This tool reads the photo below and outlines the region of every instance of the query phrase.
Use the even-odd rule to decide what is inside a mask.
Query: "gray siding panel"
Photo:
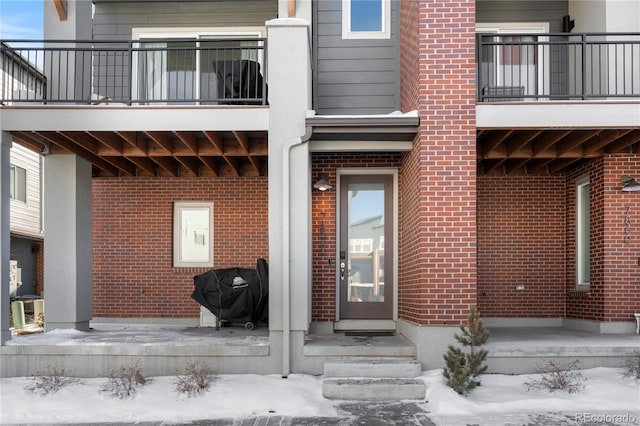
[[[108,39],[127,40],[131,38],[133,27],[216,27],[263,26],[267,20],[273,19],[277,14],[277,0],[252,0],[238,1],[228,0],[226,1],[204,2],[177,1],[173,2],[96,2],[93,29],[95,39]]]
[[[519,1],[507,0],[476,0],[476,18],[477,22],[550,22],[550,32],[562,32],[562,17],[568,14],[568,0],[523,0]]]
[[[187,1],[157,2],[147,1],[115,2],[99,0],[95,2],[95,10],[93,22],[93,39],[98,40],[116,40],[127,41],[131,39],[133,28],[215,28],[264,27],[266,21],[277,16],[277,0],[225,0],[209,2],[193,2]],[[106,89],[107,83],[104,78],[97,77],[94,81],[94,92],[100,95],[107,95],[112,99],[128,99],[129,85],[129,77],[127,73],[128,58],[125,53],[111,56],[104,54],[94,56],[94,72],[98,75],[107,68],[117,73],[118,77],[110,77],[108,90]]]
[[[314,2],[314,108],[318,114],[385,114],[400,109],[399,85],[400,81],[399,70],[399,0],[392,0],[391,25],[391,38],[387,40],[380,39],[364,40],[342,40],[342,2],[338,0],[323,0]]]

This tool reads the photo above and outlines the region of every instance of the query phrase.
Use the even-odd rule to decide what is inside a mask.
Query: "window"
[[[342,39],[390,39],[390,8],[391,4],[390,0],[342,0]]]
[[[261,29],[253,28],[220,31],[213,29],[145,29],[133,29],[133,37],[136,41],[137,59],[134,63],[134,91],[141,102],[168,102],[193,105],[203,99],[214,105],[214,99],[230,97],[221,88],[222,80],[232,77],[239,78],[239,70],[231,67],[234,62],[245,60],[254,63],[258,74],[262,72],[260,66],[263,60],[263,45],[260,39],[263,33]],[[262,91],[261,83],[251,80],[245,83],[245,92],[243,97],[256,98],[258,89]]]
[[[533,34],[549,33],[549,23],[478,23],[476,31],[481,34],[495,34],[495,37],[483,37],[481,49],[478,53],[480,77],[479,87],[489,95],[498,95],[503,93],[509,96],[514,96],[513,100],[519,99],[516,95],[524,95],[535,96],[549,93],[549,47],[544,45],[538,45],[538,41],[547,41],[548,37],[542,35],[538,36]]]
[[[588,176],[580,178],[576,181],[576,276],[576,280],[578,288],[588,287],[590,283],[590,184]]]
[[[190,201],[186,202],[174,202],[174,239],[173,243],[174,257],[174,267],[213,267],[213,248],[212,244],[213,236],[213,203],[202,201]]]
[[[373,249],[373,239],[369,238],[353,238],[349,240],[349,251],[352,253],[371,253]]]
[[[21,201],[26,203],[26,169],[14,165],[10,165],[10,199]]]

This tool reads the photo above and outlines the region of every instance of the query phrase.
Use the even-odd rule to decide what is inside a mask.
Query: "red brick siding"
[[[268,257],[267,177],[221,178],[206,177],[201,178],[95,178],[92,185],[93,207],[93,316],[101,317],[198,317],[199,305],[189,297],[193,289],[193,276],[210,268],[173,268],[172,246],[173,232],[173,201],[208,200],[214,201],[214,269],[237,266],[254,268],[258,257]]]
[[[417,28],[419,36],[416,54],[419,59],[417,73],[414,63],[415,38],[404,32],[401,46],[402,106],[407,109],[412,108],[414,104],[420,115],[420,130],[413,151],[403,160],[400,185],[400,239],[399,316],[409,322],[434,325],[457,324],[465,321],[470,307],[476,305],[476,180],[475,101],[475,1],[420,0],[417,5],[404,5],[401,14],[401,28]],[[419,79],[417,102],[411,81],[418,75]]]
[[[564,316],[565,298],[565,175],[550,176],[479,176],[478,181],[478,307],[485,317],[501,317],[560,318]],[[515,291],[515,285],[525,285],[524,291]]]
[[[624,192],[620,190],[622,186],[620,180],[623,175],[630,175],[640,180],[640,156],[634,155],[611,155],[604,158],[605,178],[605,213],[604,224],[606,231],[604,245],[606,249],[604,263],[605,289],[604,321],[632,321],[634,313],[640,312],[640,267],[638,263],[640,259],[640,192]],[[625,240],[627,224],[628,217],[629,237]]]
[[[592,160],[572,171],[567,177],[567,317],[607,322],[616,321],[633,321],[633,313],[640,311],[640,267],[638,261],[640,250],[640,235],[637,229],[640,222],[640,194],[633,192],[622,192],[620,178],[624,175],[638,176],[640,168],[640,158],[634,155],[616,154]],[[589,174],[591,195],[591,281],[588,291],[576,291],[575,266],[575,179],[585,174]],[[629,222],[629,239],[625,240],[626,220],[628,216]]]
[[[566,217],[567,223],[566,231],[567,245],[567,276],[566,281],[567,303],[566,314],[567,318],[602,321],[604,317],[604,279],[603,272],[604,249],[603,245],[604,227],[604,205],[603,186],[604,182],[603,159],[599,158],[587,162],[574,169],[567,174],[567,213]],[[575,180],[584,175],[588,175],[590,183],[590,223],[591,244],[590,257],[590,288],[588,292],[576,290],[576,250],[575,237],[576,191]]]
[[[365,167],[392,168],[399,168],[401,154],[395,153],[343,153],[341,154],[312,154],[312,181],[317,180],[321,174],[327,174],[331,183],[334,185],[334,189],[322,192],[314,190],[312,194],[312,315],[312,321],[319,322],[329,322],[335,320],[336,310],[336,234],[336,168],[363,168],[363,174]]]

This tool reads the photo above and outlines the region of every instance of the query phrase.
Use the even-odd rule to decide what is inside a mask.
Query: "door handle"
[[[340,279],[343,280],[344,280],[344,276],[345,268],[346,267],[345,262],[341,262],[340,265]]]

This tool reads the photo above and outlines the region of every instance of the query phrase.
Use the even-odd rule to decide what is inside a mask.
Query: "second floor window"
[[[135,61],[137,79],[134,82],[138,99],[144,103],[167,102],[185,104],[205,104],[234,103],[237,99],[257,101],[262,95],[262,70],[260,65],[263,58],[263,46],[259,40],[261,31],[231,32],[201,31],[156,30],[134,31],[134,38],[138,40],[137,61]]]
[[[21,201],[26,203],[26,169],[11,164],[10,169],[10,199]]]
[[[390,0],[342,0],[342,18],[343,22],[342,39],[378,39],[382,38],[386,39],[390,38]]]

